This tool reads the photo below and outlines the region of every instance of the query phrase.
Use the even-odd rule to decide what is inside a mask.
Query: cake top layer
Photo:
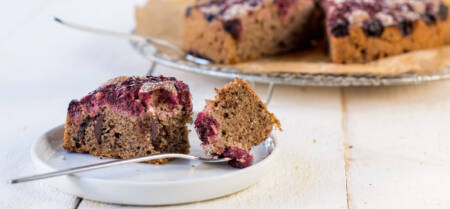
[[[370,29],[375,36],[385,27],[395,25],[400,25],[403,35],[408,35],[413,28],[407,27],[412,24],[412,22],[421,18],[428,24],[434,24],[438,18],[443,20],[447,18],[448,14],[448,7],[439,0],[323,0],[322,3],[327,10],[327,23],[330,28],[334,36],[342,36],[347,35],[348,28],[355,26],[370,27]]]
[[[290,6],[295,4],[299,0],[209,0],[205,1],[202,1],[194,7],[205,13],[205,17],[209,22],[220,16],[225,21],[241,17],[246,14],[250,13],[256,10],[266,2],[273,2],[278,7],[279,11],[278,10],[279,15],[286,15],[287,11]],[[187,16],[189,16],[190,10],[193,8],[188,8],[187,12]]]
[[[164,103],[169,104],[173,107],[180,105],[186,111],[191,111],[192,107],[189,88],[186,84],[171,77],[165,77],[161,76],[157,77],[150,76],[146,77],[127,77],[123,76],[112,79],[94,91],[83,97],[80,101],[74,100],[69,104],[68,114],[75,119],[79,117],[83,109],[86,109],[91,115],[95,115],[100,108],[105,106],[109,106],[116,110],[131,116],[138,116],[142,113],[147,111],[150,107],[156,103]]]
[[[200,4],[195,7],[205,13],[205,18],[210,21],[219,16],[221,16],[225,20],[233,19],[233,18],[242,16],[250,11],[255,11],[258,7],[264,0],[211,0]]]

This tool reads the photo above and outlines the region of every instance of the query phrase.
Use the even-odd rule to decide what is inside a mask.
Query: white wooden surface
[[[353,147],[349,151],[350,160],[349,175],[350,208],[403,208],[416,209],[423,208],[450,208],[450,105],[450,82],[446,81],[417,86],[403,87],[387,87],[376,89],[363,88],[346,90],[344,95],[347,106],[347,125],[348,141]]]
[[[185,205],[171,206],[167,208],[349,208],[353,209],[368,208],[450,208],[450,128],[450,82],[438,82],[430,84],[406,87],[362,88],[333,89],[329,88],[307,88],[283,86],[276,87],[274,97],[269,107],[281,120],[285,132],[278,134],[283,154],[279,155],[278,164],[260,183],[244,191],[221,199]],[[135,53],[126,41],[84,33],[65,28],[51,21],[51,15],[57,15],[69,20],[121,31],[130,31],[134,26],[133,5],[142,4],[143,0],[124,1],[98,0],[19,0],[4,2],[0,8],[0,87],[0,177],[0,208],[106,208],[136,208],[106,204],[85,200],[75,207],[76,198],[46,186],[45,181],[12,186],[5,183],[8,178],[32,174],[34,170],[30,158],[30,143],[48,129],[64,122],[68,102],[85,94],[109,78],[120,75],[144,75],[150,63]],[[176,76],[189,84],[193,93],[195,110],[201,109],[205,98],[213,96],[213,87],[221,87],[227,80],[185,73],[161,67],[155,73]],[[265,85],[258,85],[257,89],[264,98]]]

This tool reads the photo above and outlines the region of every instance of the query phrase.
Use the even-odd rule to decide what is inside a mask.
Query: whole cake
[[[184,44],[185,49],[188,53],[209,59],[217,63],[235,63],[257,58],[267,55],[273,55],[304,47],[309,40],[324,37],[320,35],[321,31],[326,31],[331,60],[336,63],[362,63],[393,55],[415,50],[441,46],[450,43],[450,24],[448,7],[450,0],[205,0],[187,8],[185,21]]]
[[[203,111],[198,114],[195,123],[195,128],[198,135],[202,142],[202,146],[207,154],[211,156],[228,157],[232,159],[229,163],[232,167],[243,168],[250,166],[253,161],[253,157],[249,150],[264,141],[270,134],[274,126],[278,127],[281,130],[280,124],[277,118],[271,113],[267,109],[256,93],[248,83],[238,77],[235,81],[228,84],[222,89],[216,89],[216,93],[215,100],[206,100],[206,105]]]
[[[123,159],[161,153],[189,153],[188,130],[186,124],[192,122],[192,107],[190,90],[186,84],[171,77],[124,77],[112,79],[80,100],[74,100],[70,102],[65,126],[64,141],[63,147],[68,151],[93,154],[92,155]],[[159,163],[167,162],[168,159],[155,161]]]
[[[340,63],[360,63],[375,60],[392,55],[408,52],[414,50],[441,46],[450,43],[450,24],[448,6],[448,2],[437,0],[324,0],[322,4],[326,11],[326,22],[330,53],[333,62]]]
[[[319,19],[321,14],[317,14],[316,5],[314,0],[211,0],[207,1],[198,1],[198,4],[190,7],[186,10],[186,15],[184,41],[184,48],[190,53],[213,61],[219,63],[234,63],[257,58],[267,55],[273,55],[308,46],[310,40],[315,38],[320,33],[313,31],[313,28],[318,28],[315,19]]]

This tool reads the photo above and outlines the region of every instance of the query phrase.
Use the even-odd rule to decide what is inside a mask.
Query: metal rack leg
[[[269,104],[271,101],[273,95],[274,83],[272,82],[270,82],[267,90],[267,94],[266,99],[264,103],[266,104],[264,105],[269,105]]]
[[[157,64],[157,63],[153,61],[146,75],[148,76],[152,76],[156,68]]]

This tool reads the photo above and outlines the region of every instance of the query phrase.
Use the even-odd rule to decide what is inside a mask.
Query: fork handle
[[[110,31],[78,24],[73,23],[65,21],[60,18],[54,16],[53,19],[56,22],[69,27],[83,31],[110,36],[119,38],[123,38],[131,40],[145,40],[151,43],[158,44],[158,45],[167,47],[171,49],[181,56],[185,56],[186,55],[183,50],[178,47],[175,45],[167,41],[161,39],[134,34],[130,34]]]
[[[19,183],[32,181],[65,175],[82,172],[104,168],[119,165],[140,162],[154,160],[168,158],[179,158],[193,160],[200,158],[194,156],[182,154],[171,153],[169,154],[157,154],[148,156],[125,159],[113,160],[106,162],[104,162],[76,167],[57,171],[34,175],[21,178],[7,180],[9,184],[15,184]]]

